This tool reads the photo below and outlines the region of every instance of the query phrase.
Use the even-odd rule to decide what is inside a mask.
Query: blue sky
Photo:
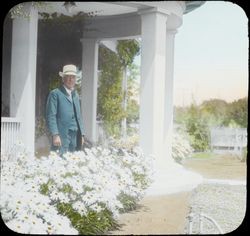
[[[232,101],[248,95],[248,30],[247,26],[248,20],[244,10],[239,6],[231,2],[217,1],[207,1],[205,4],[193,11],[183,16],[183,24],[178,30],[175,40],[175,56],[174,79],[174,101],[175,105],[189,105],[193,98],[198,104],[205,100],[213,98],[220,98],[228,101]]]

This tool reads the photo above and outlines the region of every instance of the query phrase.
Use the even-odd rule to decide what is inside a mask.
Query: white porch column
[[[167,15],[153,9],[153,10],[141,12],[141,36],[142,40],[141,45],[141,74],[140,97],[140,145],[146,155],[153,155],[156,159],[156,164],[160,167],[164,158],[163,153],[163,144],[164,118],[164,111],[165,73],[166,57],[165,59],[166,45],[166,27]]]
[[[201,176],[186,170],[174,161],[171,156],[172,138],[173,114],[173,83],[174,51],[174,42],[175,28],[172,24],[171,17],[172,16],[154,10],[142,13],[141,29],[142,45],[141,73],[140,102],[140,143],[145,155],[153,154],[156,160],[155,167],[154,183],[147,189],[147,195],[158,195],[172,193],[180,191],[187,191],[198,185],[202,180]],[[168,23],[173,30],[167,30]]]
[[[174,82],[173,74],[174,68],[174,45],[175,35],[177,32],[177,30],[167,30],[166,35],[166,64],[165,69],[166,67],[165,86],[165,92],[164,121],[164,136],[163,140],[164,154],[169,164],[174,161],[173,160],[171,155],[172,151],[172,144],[173,122],[173,98]]]
[[[82,48],[83,52],[82,57],[82,68],[83,78],[81,91],[82,93],[82,100],[81,105],[83,116],[84,127],[86,136],[91,142],[95,143],[97,142],[96,131],[96,126],[97,104],[97,92],[98,72],[97,74],[98,66],[98,49],[99,45],[97,39],[82,39]]]
[[[12,43],[11,62],[11,74],[10,97],[10,116],[21,118],[21,139],[24,143],[27,150],[34,154],[35,134],[35,113],[36,79],[36,68],[37,46],[37,38],[38,16],[37,10],[32,7],[30,3],[25,4],[25,12],[30,13],[30,19],[20,18],[13,19]]]

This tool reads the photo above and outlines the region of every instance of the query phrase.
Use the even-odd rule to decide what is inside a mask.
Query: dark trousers
[[[60,147],[54,146],[52,143],[51,151],[59,151],[59,155],[61,156],[65,153],[68,152],[72,152],[76,151],[77,143],[77,130],[69,130],[67,135],[66,137],[62,137],[60,136],[62,144]]]

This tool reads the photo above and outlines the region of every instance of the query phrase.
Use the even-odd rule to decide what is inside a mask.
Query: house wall
[[[73,24],[69,26],[70,30],[67,29],[67,27],[59,26],[55,27],[49,23],[45,24],[39,20],[38,31],[38,37],[37,60],[37,83],[36,90],[37,94],[36,99],[36,117],[43,116],[45,115],[45,111],[46,99],[49,92],[49,85],[52,79],[57,79],[60,84],[60,78],[58,74],[62,69],[63,65],[72,63],[81,68],[81,64],[82,46],[80,40],[80,36],[76,29],[76,25]]]

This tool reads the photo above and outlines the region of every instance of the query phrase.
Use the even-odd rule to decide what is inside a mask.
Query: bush
[[[63,215],[67,216],[70,220],[72,225],[76,230],[77,228],[78,233],[82,235],[93,235],[100,234],[108,230],[113,230],[118,229],[119,225],[112,215],[112,212],[106,209],[102,210],[98,212],[91,210],[88,211],[86,215],[83,216],[75,210],[74,209],[71,204],[59,203],[57,205],[58,212]]]
[[[137,147],[139,143],[139,138],[138,134],[133,134],[135,135],[130,136],[125,139],[118,139],[110,137],[108,141],[109,145],[110,146],[119,149],[124,149],[130,151]]]
[[[207,117],[202,115],[202,111],[201,110],[197,105],[193,104],[189,107],[184,109],[185,108],[178,109],[176,110],[176,114],[175,121],[180,125],[184,127],[184,129],[188,134],[189,142],[192,147],[195,151],[204,151],[208,149],[209,145],[210,136],[209,125],[209,121]]]
[[[193,151],[193,149],[190,144],[189,141],[188,135],[184,132],[183,131],[175,130],[174,134],[173,132],[172,149],[172,156],[175,161],[179,163],[182,163],[184,159],[190,156]]]
[[[137,203],[142,197],[145,190],[151,182],[152,170],[151,159],[145,157],[139,149],[134,149],[132,153],[122,149],[118,150],[114,148],[110,150],[98,147],[89,149],[85,149],[86,153],[81,151],[72,153],[66,153],[63,157],[59,157],[56,152],[51,152],[48,157],[34,158],[28,156],[25,150],[21,150],[9,158],[5,156],[1,156],[1,196],[0,207],[3,219],[8,227],[16,232],[25,233],[54,234],[102,234],[118,227],[117,220],[120,213],[135,209]]]

